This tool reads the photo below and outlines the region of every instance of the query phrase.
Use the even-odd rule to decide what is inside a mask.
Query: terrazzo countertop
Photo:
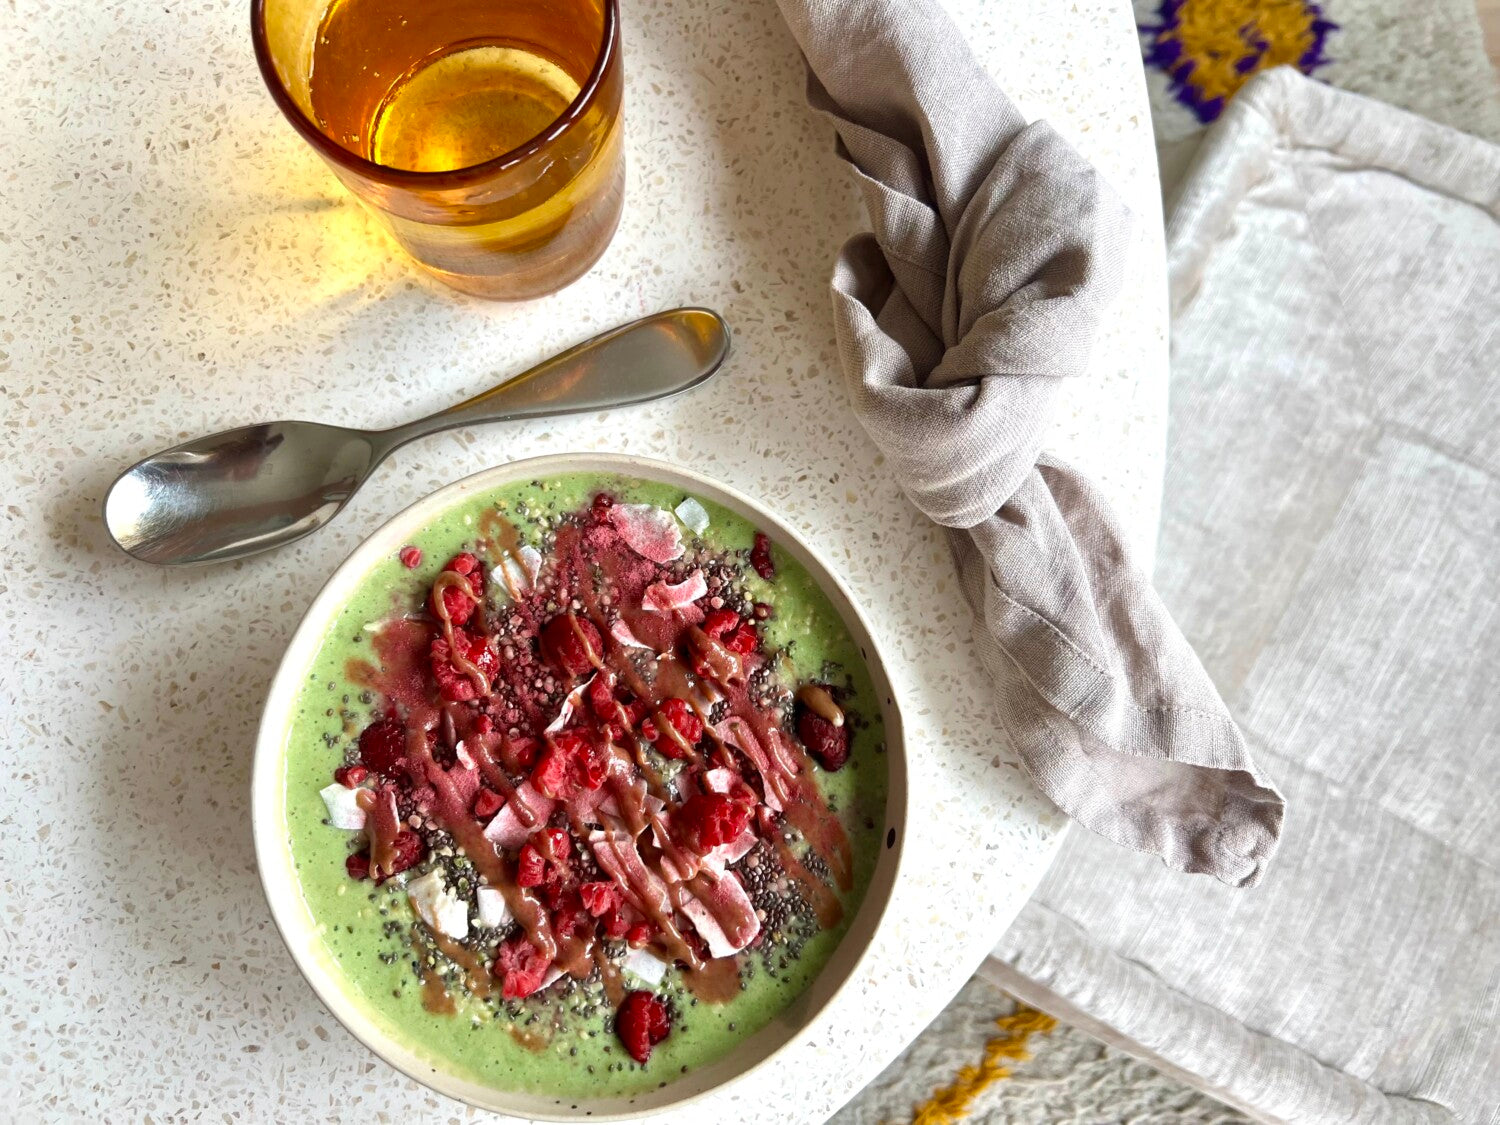
[[[467,1120],[485,1115],[427,1091],[370,1057],[314,1000],[273,929],[252,862],[247,789],[258,713],[278,657],[317,587],[354,544],[395,511],[443,484],[505,459],[576,449],[624,451],[681,462],[762,498],[840,570],[882,637],[907,721],[913,796],[904,873],[878,947],[813,1037],[751,1078],[672,1118],[727,1123],[820,1121],[884,1066],[955,993],[1035,886],[1058,845],[1064,818],[1032,789],[996,725],[970,645],[970,625],[940,535],[919,517],[848,412],[836,362],[826,278],[838,244],[862,224],[854,187],[802,100],[801,65],[771,0],[629,0],[625,6],[629,185],[622,229],[592,274],[558,296],[522,306],[491,305],[449,292],[405,263],[276,112],[255,70],[241,1],[13,0],[0,8],[0,53],[9,92],[0,107],[0,510],[3,514],[0,833],[5,861],[0,901],[0,1095],[17,1120]],[[302,417],[381,427],[450,403],[582,337],[644,312],[687,302],[719,308],[737,333],[730,369],[704,393],[647,409],[441,435],[400,451],[328,530],[270,557],[185,573],[130,563],[105,540],[99,502],[116,471],[149,451],[199,433],[266,418]],[[1134,25],[1125,0],[953,0],[958,20],[1026,114],[1047,117],[1120,187],[1139,218],[1129,283],[1110,316],[1091,376],[1070,386],[1050,447],[1095,475],[1144,551],[1154,539],[1165,429],[1167,315],[1156,172]]]

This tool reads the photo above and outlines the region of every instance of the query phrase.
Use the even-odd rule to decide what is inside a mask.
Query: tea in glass
[[[602,253],[617,224],[623,196],[622,89],[617,0],[334,0],[255,0],[256,48],[273,93],[289,118],[354,193],[373,208],[413,257],[449,284],[483,296],[521,298],[550,292],[582,275]]]

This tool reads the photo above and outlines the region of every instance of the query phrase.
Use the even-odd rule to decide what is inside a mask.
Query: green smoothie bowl
[[[273,682],[259,733],[253,779],[253,823],[260,876],[276,923],[300,970],[332,1014],[383,1060],[435,1090],[485,1109],[536,1120],[610,1120],[670,1110],[735,1080],[812,1033],[821,1013],[856,972],[893,892],[905,823],[907,781],[900,713],[874,638],[842,583],[780,520],[746,497],[686,469],[626,456],[579,453],[512,462],[452,484],[405,510],[359,546],[319,593],[294,635]]]

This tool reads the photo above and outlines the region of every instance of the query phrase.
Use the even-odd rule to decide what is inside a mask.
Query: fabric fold
[[[1084,477],[1041,451],[1061,379],[1085,373],[1101,316],[1121,285],[1130,213],[1102,178],[1045,123],[1026,123],[973,57],[956,28],[934,0],[778,0],[808,63],[808,103],[834,124],[840,154],[855,170],[873,229],[842,247],[832,281],[839,354],[857,414],[917,507],[948,531],[965,594],[977,617],[976,638],[1008,734],[1037,786],[1083,826],[1177,867],[1248,887],[1259,880],[1280,836],[1282,797],[1255,768],[1241,735],[1199,662],[1131,555],[1102,498]]]

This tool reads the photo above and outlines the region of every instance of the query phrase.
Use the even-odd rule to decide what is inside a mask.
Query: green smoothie
[[[459,501],[412,540],[409,549],[375,564],[338,614],[313,662],[286,739],[285,823],[303,898],[347,990],[375,1022],[438,1068],[502,1089],[570,1096],[616,1096],[655,1088],[728,1053],[790,1005],[827,963],[864,897],[884,834],[887,773],[878,699],[857,646],[812,576],[773,543],[767,579],[751,565],[758,529],[717,504],[653,482],[589,474],[517,483]],[[847,841],[852,877],[840,887],[813,837],[830,835],[758,808],[759,842],[726,868],[754,902],[761,931],[733,960],[729,990],[705,987],[675,960],[657,983],[619,970],[632,951],[623,938],[589,937],[598,970],[564,976],[522,998],[469,986],[493,969],[498,943],[518,940],[515,920],[487,929],[480,924],[475,895],[484,878],[452,835],[428,833],[422,862],[381,882],[352,877],[345,860],[371,850],[370,832],[331,827],[322,792],[342,767],[346,778],[362,775],[359,735],[394,707],[392,699],[353,671],[391,662],[377,641],[392,621],[420,622],[439,638],[428,592],[450,558],[472,551],[489,577],[476,619],[505,622],[516,594],[499,576],[504,560],[493,529],[505,527],[512,573],[518,544],[536,549],[544,582],[557,559],[562,530],[603,492],[617,505],[649,505],[671,516],[684,553],[658,570],[686,586],[696,570],[723,577],[716,591],[741,608],[759,644],[749,685],[789,733],[800,720],[796,693],[804,684],[826,685],[848,730],[848,760],[834,771],[817,764],[790,733],[802,766],[797,784],[809,784]],[[668,744],[649,722],[624,736],[666,793],[676,794],[694,773],[694,762],[734,761],[755,793],[772,785],[708,730],[686,760],[657,753]],[[408,886],[435,866],[471,915],[464,956],[450,956],[455,943],[436,941],[413,908]],[[625,1049],[614,1027],[620,988],[650,991],[671,1013],[671,1030],[641,1064]],[[518,743],[537,740],[542,754],[551,745],[533,716],[509,726]],[[527,645],[524,625],[492,643],[502,678],[508,650]],[[787,857],[825,885],[828,898],[819,910],[810,886],[789,872]],[[644,646],[616,652],[615,661],[667,659]],[[587,833],[579,829],[572,854],[589,866]],[[602,677],[608,629],[593,630]],[[537,688],[540,707],[572,685]],[[672,851],[641,845],[652,863],[665,864]],[[455,706],[477,716],[487,704],[482,696]],[[509,721],[496,704],[496,738]],[[443,756],[443,723],[430,736]],[[607,884],[608,876],[588,866],[589,878]],[[568,828],[561,800],[553,822]],[[532,894],[572,892],[539,885]],[[538,603],[540,613],[569,606]],[[460,748],[455,774],[468,762]],[[648,948],[667,964],[660,944]],[[639,732],[658,734],[649,746]]]

